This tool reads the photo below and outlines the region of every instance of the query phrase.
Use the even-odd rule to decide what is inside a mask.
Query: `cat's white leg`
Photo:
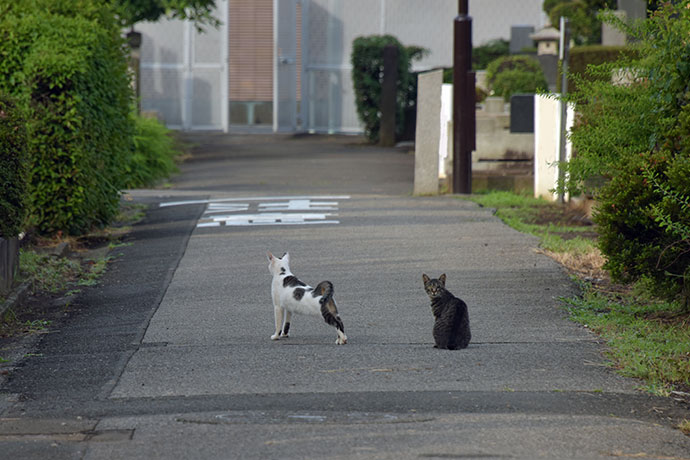
[[[274,306],[275,326],[275,333],[271,336],[271,340],[277,340],[280,338],[281,330],[283,323],[283,314],[284,312],[282,307],[278,305]]]
[[[285,318],[282,327],[280,335],[281,338],[285,338],[289,337],[289,331],[291,324],[291,320],[292,312],[286,309],[285,314]]]
[[[338,345],[342,345],[347,344],[347,336],[342,331],[338,330],[337,329],[338,337],[336,340],[336,344]]]

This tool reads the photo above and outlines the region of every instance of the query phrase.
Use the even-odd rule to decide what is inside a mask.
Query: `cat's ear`
[[[286,263],[289,263],[289,254],[290,253],[286,252],[281,259],[283,261]]]
[[[274,259],[274,258],[273,254],[269,251],[267,251],[267,258],[271,263]]]
[[[438,279],[445,288],[446,280],[446,275],[445,273],[441,275],[440,275]]]
[[[430,281],[430,279],[427,275],[423,273],[422,276],[423,281],[425,285]]]

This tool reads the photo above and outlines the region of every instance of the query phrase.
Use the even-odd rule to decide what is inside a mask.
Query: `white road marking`
[[[207,204],[207,208],[197,224],[197,228],[203,228],[247,226],[289,225],[340,224],[339,220],[333,219],[337,214],[339,202],[334,200],[350,199],[349,196],[289,196],[285,197],[259,197],[225,198],[205,200],[192,200],[161,203],[160,207],[176,206],[192,204]]]

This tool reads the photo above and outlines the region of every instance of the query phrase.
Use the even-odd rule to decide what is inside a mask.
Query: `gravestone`
[[[602,23],[602,45],[609,46],[625,46],[627,43],[627,36],[625,32],[618,29],[613,25],[608,23]],[[625,11],[618,10],[612,13],[625,23],[627,20],[627,16]]]
[[[418,74],[417,113],[415,144],[414,195],[421,195],[438,194],[439,188],[439,153],[441,113],[441,92],[443,77],[443,70],[438,70]]]
[[[510,133],[534,133],[534,94],[516,94],[511,96],[510,113]]]
[[[647,2],[644,0],[617,0],[618,10],[624,11],[628,20],[633,21],[646,18],[647,6]]]
[[[521,54],[525,48],[534,48],[534,42],[529,36],[534,33],[535,29],[533,26],[519,25],[521,26],[511,26],[509,50],[511,54]]]

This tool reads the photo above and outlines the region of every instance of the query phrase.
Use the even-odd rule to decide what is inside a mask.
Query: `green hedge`
[[[81,233],[96,225],[106,224],[117,213],[120,189],[127,179],[122,166],[128,163],[132,150],[133,121],[130,115],[132,93],[127,72],[126,52],[114,14],[103,2],[96,0],[17,0],[6,7],[0,21],[0,90],[15,96],[27,110],[30,166],[29,177],[29,224],[41,233],[48,234],[58,232]]]
[[[17,236],[22,230],[23,219],[25,214],[27,138],[24,118],[12,99],[2,95],[0,99],[0,231],[0,237],[9,238]]]
[[[395,45],[399,51],[397,93],[396,134],[400,135],[405,125],[405,111],[416,104],[416,76],[411,73],[411,64],[413,60],[421,57],[426,51],[422,48],[413,46],[405,47],[392,35],[357,37],[353,42],[353,48],[351,58],[352,68],[352,78],[354,87],[356,108],[360,121],[364,124],[365,134],[371,141],[378,141],[380,124],[380,114],[381,88],[383,76],[383,50],[388,45]]]
[[[568,79],[568,92],[572,92],[577,91],[577,80],[572,76],[577,75],[588,81],[601,80],[607,78],[599,74],[587,72],[587,68],[590,64],[594,66],[617,61],[623,56],[631,58],[635,56],[636,51],[630,47],[620,46],[588,45],[590,46],[578,46],[571,49],[569,54],[568,71],[570,75]],[[561,80],[559,77],[557,85],[560,93]]]

